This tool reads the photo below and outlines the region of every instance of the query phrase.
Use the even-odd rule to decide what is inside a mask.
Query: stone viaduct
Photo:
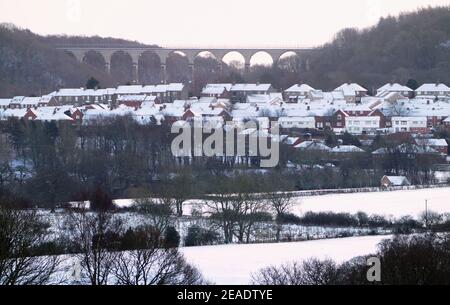
[[[167,73],[166,74],[167,59],[171,53],[176,52],[185,56],[187,60],[192,73],[194,68],[194,60],[200,53],[209,52],[218,60],[220,69],[223,62],[223,58],[228,54],[235,51],[243,56],[246,72],[249,68],[252,57],[257,53],[264,52],[271,56],[273,63],[277,64],[281,56],[289,52],[293,52],[306,62],[305,67],[309,66],[308,54],[311,48],[247,48],[179,48],[151,47],[139,46],[135,47],[125,46],[82,46],[72,45],[70,46],[56,46],[56,48],[66,51],[72,54],[78,61],[83,62],[87,53],[91,51],[97,52],[103,57],[105,64],[105,69],[109,74],[110,70],[112,57],[117,52],[123,52],[129,55],[132,61],[133,69],[133,81],[137,83],[139,81],[138,77],[139,61],[141,54],[150,51],[158,56],[161,64],[162,77],[164,82],[166,81]]]

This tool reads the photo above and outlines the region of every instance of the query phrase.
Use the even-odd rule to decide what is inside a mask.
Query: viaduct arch
[[[171,53],[176,52],[184,54],[187,58],[190,70],[194,71],[194,60],[201,52],[209,52],[218,60],[220,70],[224,57],[231,52],[236,52],[242,55],[244,59],[245,69],[248,70],[250,66],[250,60],[257,52],[265,52],[271,56],[274,64],[277,64],[280,57],[284,54],[291,52],[308,61],[308,55],[312,48],[168,48],[146,47],[110,46],[58,46],[57,49],[63,50],[73,54],[79,62],[83,62],[85,57],[88,52],[95,52],[102,55],[104,60],[106,73],[110,73],[111,69],[111,59],[116,52],[123,52],[129,55],[132,60],[133,78],[134,83],[139,83],[139,61],[141,54],[148,51],[152,52],[158,56],[161,64],[162,78],[165,83],[167,79],[167,59]]]

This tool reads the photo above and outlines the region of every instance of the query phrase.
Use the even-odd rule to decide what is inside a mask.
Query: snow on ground
[[[383,240],[389,238],[389,236],[367,236],[363,237],[357,237],[299,242],[264,244],[238,244],[192,247],[179,248],[185,256],[188,262],[196,266],[202,273],[206,279],[216,284],[228,284],[232,285],[249,284],[251,280],[251,275],[260,269],[272,265],[278,265],[297,261],[301,261],[313,257],[321,259],[329,258],[339,263],[343,262],[357,256],[370,254],[376,252],[378,243]]]
[[[425,211],[425,200],[428,199],[428,210],[440,213],[450,213],[450,187],[444,188],[436,188],[412,190],[389,191],[364,193],[336,194],[299,197],[295,206],[292,211],[294,214],[301,215],[308,211],[317,212],[329,211],[355,213],[362,211],[371,214],[399,217],[407,215],[416,217]]]
[[[306,196],[296,197],[296,205],[292,208],[291,212],[300,216],[309,211],[316,212],[324,212],[324,211],[356,213],[362,211],[368,214],[374,214],[383,215],[387,217],[392,216],[396,218],[408,215],[408,216],[417,217],[425,211],[425,200],[428,199],[428,210],[440,213],[450,213],[450,187],[442,188],[430,188],[411,190],[368,192]],[[185,202],[184,213],[189,216],[193,210],[205,212],[207,209],[201,200],[189,200]]]

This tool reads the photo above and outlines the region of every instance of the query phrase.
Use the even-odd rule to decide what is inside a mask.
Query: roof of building
[[[444,84],[442,83],[425,83],[415,90],[417,92],[450,92],[450,88]]]
[[[448,147],[448,144],[446,140],[444,139],[438,139],[432,138],[430,139],[416,139],[415,141],[417,145],[421,145],[439,147]]]
[[[377,93],[384,92],[411,92],[414,91],[410,88],[406,86],[401,85],[397,83],[388,83],[377,89]]]
[[[257,84],[244,83],[240,84],[235,84],[231,87],[230,91],[267,91],[271,88],[271,84]]]
[[[292,86],[285,90],[285,92],[303,93],[306,93],[312,91],[316,90],[307,84],[302,84],[300,85],[296,84]]]
[[[357,93],[355,92],[367,92],[367,90],[358,84],[356,83],[345,83],[335,89],[335,91],[342,91],[345,97],[346,96],[353,96]]]
[[[404,176],[385,176],[381,179],[386,178],[387,178],[392,185],[396,186],[400,186],[410,184],[409,180]]]
[[[352,145],[339,145],[331,149],[331,152],[336,153],[356,153],[365,152],[364,150],[356,146]]]
[[[293,147],[302,150],[307,150],[326,151],[330,151],[331,149],[331,148],[324,144],[320,142],[314,141],[305,141]]]
[[[7,99],[9,98],[4,99],[6,98],[2,98],[1,100],[0,98],[0,106],[9,106],[12,100],[11,98]]]

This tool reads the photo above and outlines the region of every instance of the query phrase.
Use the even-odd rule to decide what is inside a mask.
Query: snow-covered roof
[[[120,102],[136,101],[141,102],[145,101],[148,97],[147,95],[120,95],[117,97],[117,101]],[[157,97],[153,97],[152,97],[153,99]]]
[[[26,97],[21,101],[21,105],[33,106],[37,106],[41,101],[41,97]]]
[[[397,151],[401,153],[408,154],[438,154],[438,152],[434,149],[428,146],[417,145],[413,144],[407,144],[405,143],[400,145],[395,148],[380,148],[372,152],[372,154],[376,155],[380,155],[384,154],[393,153]]]
[[[243,84],[235,84],[231,87],[230,91],[267,91],[271,88],[271,84],[252,84],[247,83]]]
[[[377,89],[377,93],[389,91],[387,92],[410,92],[414,91],[410,88],[406,86],[401,85],[397,83],[388,83]]]
[[[251,94],[247,96],[246,101],[248,103],[254,104],[257,103],[282,103],[283,99],[281,93],[273,93],[269,94]]]
[[[365,152],[364,150],[356,146],[352,145],[339,145],[331,149],[331,152],[336,153],[356,153]]]
[[[307,84],[302,84],[300,85],[296,84],[292,86],[285,90],[285,92],[294,93],[305,93],[316,90]]]
[[[438,139],[432,138],[430,139],[416,139],[415,141],[417,145],[421,145],[439,147],[448,147],[448,144],[446,140],[444,139]]]
[[[126,94],[139,94],[143,93],[143,87],[140,85],[124,85],[122,86],[118,86],[115,92],[117,95]]]
[[[228,91],[230,91],[233,85],[234,84],[228,83],[210,83],[205,85],[204,89],[207,88],[224,88]]]
[[[346,96],[353,96],[358,92],[367,92],[367,90],[358,84],[356,83],[345,83],[335,89],[335,91],[342,91],[345,97]]]
[[[408,179],[404,176],[385,176],[382,178],[387,178],[392,185],[396,186],[400,186],[410,184]]]
[[[66,106],[64,107],[42,107],[35,109],[31,109],[27,110],[33,112],[36,116],[35,120],[38,121],[72,121],[73,119],[69,116],[64,113],[69,110],[71,106]]]
[[[0,99],[0,106],[9,106],[11,102],[12,99],[11,98],[7,99],[2,99],[4,98]]]
[[[12,98],[11,103],[12,104],[20,104],[25,98],[25,96],[16,96]]]
[[[14,117],[17,118],[22,118],[25,114],[27,111],[27,109],[23,108],[21,109],[7,109],[3,111],[0,112],[0,119],[6,119]]]
[[[444,84],[442,83],[425,83],[415,90],[417,92],[450,92],[450,88]]]
[[[302,150],[309,150],[326,151],[330,151],[331,149],[331,148],[324,144],[316,141],[305,141],[293,147]]]

